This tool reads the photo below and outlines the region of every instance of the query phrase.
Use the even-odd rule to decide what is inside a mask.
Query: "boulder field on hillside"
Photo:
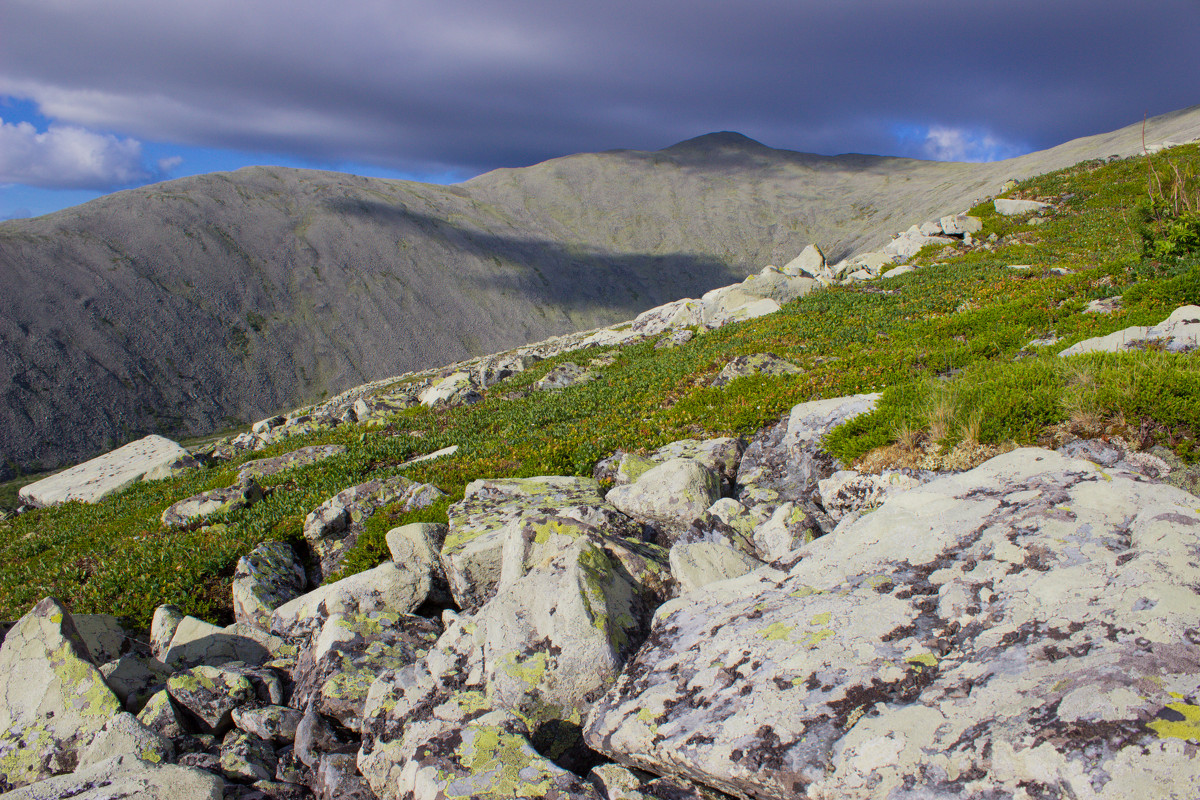
[[[596,464],[595,476],[478,480],[449,511],[449,525],[416,524],[388,532],[392,560],[365,572],[324,584],[285,543],[265,543],[241,560],[233,582],[237,622],[223,629],[160,606],[148,637],[122,628],[114,617],[72,614],[53,598],[43,599],[7,632],[0,654],[0,784],[14,798],[564,798],[595,800],[671,798],[1193,798],[1200,794],[1200,498],[1170,484],[1167,462],[1105,442],[1076,441],[1058,451],[1030,448],[1006,452],[967,472],[858,474],[821,449],[823,434],[875,406],[877,394],[804,403],[750,439],[681,440],[646,455],[618,452]],[[305,532],[312,544],[342,543],[386,497],[426,503],[437,490],[402,480],[350,487],[310,513]],[[245,478],[287,463],[254,465]],[[308,450],[297,463],[337,453]]]

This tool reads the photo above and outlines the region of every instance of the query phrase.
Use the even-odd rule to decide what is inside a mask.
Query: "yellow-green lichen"
[[[760,631],[760,635],[765,639],[769,641],[777,641],[786,640],[789,634],[794,630],[794,626],[787,626],[780,622],[775,622]]]
[[[831,612],[823,612],[812,617],[809,623],[810,625],[823,627],[828,626],[831,620],[832,616]]]
[[[1159,713],[1159,717],[1151,721],[1147,726],[1161,738],[1175,738],[1200,742],[1200,707],[1184,702],[1169,703],[1164,710]]]
[[[931,653],[922,653],[906,658],[906,662],[914,665],[919,668],[932,668],[938,666],[938,659]]]

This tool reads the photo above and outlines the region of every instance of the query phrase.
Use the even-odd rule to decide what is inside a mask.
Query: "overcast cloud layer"
[[[108,189],[161,178],[178,162],[150,162],[140,143],[284,154],[314,163],[361,163],[422,175],[468,175],[572,153],[617,148],[655,149],[713,130],[737,130],[774,147],[823,153],[866,152],[944,159],[983,160],[1006,157],[1126,125],[1142,117],[1200,103],[1199,0],[1159,0],[1145,5],[1113,0],[1020,0],[974,3],[957,0],[738,0],[612,0],[591,4],[552,0],[342,0],[180,0],[0,0],[0,95],[33,102],[48,124],[41,128],[8,118],[0,129],[0,182],[46,187]]]

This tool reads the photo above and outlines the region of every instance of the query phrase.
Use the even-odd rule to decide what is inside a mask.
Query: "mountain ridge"
[[[493,171],[452,187],[265,166],[185,178],[118,193],[40,218],[0,223],[0,266],[15,290],[0,298],[0,458],[9,471],[44,469],[75,461],[147,433],[195,436],[314,400],[378,377],[457,361],[563,333],[627,320],[646,308],[739,280],[767,263],[782,263],[815,241],[835,260],[882,243],[888,234],[995,192],[1001,182],[1093,156],[1139,152],[1141,124],[1003,163],[954,164],[858,155],[820,156],[776,150],[726,131],[658,150],[579,154],[524,168]],[[1200,128],[1200,106],[1150,121],[1151,136],[1157,140]]]

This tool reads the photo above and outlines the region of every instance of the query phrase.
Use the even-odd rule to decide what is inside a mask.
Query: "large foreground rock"
[[[649,640],[587,719],[587,743],[627,765],[686,777],[744,798],[1196,797],[1200,790],[1200,588],[1200,503],[1181,490],[1043,450],[1025,449],[1000,456],[965,474],[948,476],[891,498],[875,511],[800,550],[788,571],[765,568],[663,605]]]
[[[73,501],[93,503],[140,480],[155,469],[191,458],[187,450],[171,440],[155,435],[151,435],[24,487],[19,492],[20,500],[27,505],[42,507]]]
[[[10,785],[19,786],[73,770],[83,751],[116,713],[122,711],[120,703],[90,660],[86,648],[69,615],[55,599],[44,598],[9,631],[0,650],[0,771]]]

